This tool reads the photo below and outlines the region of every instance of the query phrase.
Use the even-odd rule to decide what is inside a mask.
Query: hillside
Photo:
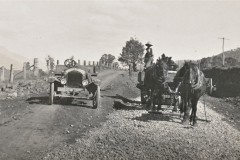
[[[225,56],[226,58],[229,57],[233,58],[239,61],[237,62],[240,62],[240,48],[238,48],[233,50],[227,51],[225,52]],[[219,54],[220,56],[222,55],[220,54]]]
[[[224,52],[225,56],[225,67],[240,67],[240,48],[236,48],[238,49],[234,49],[227,51]],[[205,69],[215,67],[222,67],[222,53],[219,54],[212,57],[202,58],[201,61],[201,68]]]
[[[16,69],[22,69],[23,65],[23,61],[24,62],[30,61],[28,59],[22,56],[16,54],[12,52],[1,46],[0,47],[0,67],[3,66],[8,69],[10,68],[10,64],[13,64],[15,70]]]

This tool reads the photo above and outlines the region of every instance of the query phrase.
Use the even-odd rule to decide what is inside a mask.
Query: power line
[[[225,57],[224,50],[225,40],[230,40],[228,39],[227,39],[224,37],[220,38],[217,39],[222,39],[223,40],[222,47],[222,64],[224,67],[225,63]]]

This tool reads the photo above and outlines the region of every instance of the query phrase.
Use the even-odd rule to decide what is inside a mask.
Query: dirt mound
[[[37,94],[47,92],[49,92],[49,85],[47,81],[45,80],[18,80],[20,81],[16,81],[12,84],[4,83],[0,84],[1,88],[1,99],[13,99],[19,97],[27,97],[32,94]]]
[[[232,97],[224,98],[225,102],[231,103],[232,104],[237,107],[239,107],[240,110],[240,97],[239,96],[237,97]]]
[[[240,94],[240,75],[239,77],[240,72],[240,68],[218,68],[213,68],[211,69],[203,70],[205,77],[212,78],[214,86],[215,84],[217,89],[216,92],[213,94],[218,97],[230,97],[239,96]]]

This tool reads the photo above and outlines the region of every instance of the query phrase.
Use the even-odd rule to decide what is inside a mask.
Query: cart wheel
[[[53,104],[54,94],[54,82],[51,82],[50,84],[50,88],[49,101],[49,105],[52,105]]]
[[[180,108],[180,100],[179,97],[176,101],[176,102],[172,111],[173,112],[177,112],[177,109]]]
[[[143,87],[142,88],[140,91],[141,97],[141,104],[147,104],[147,101],[146,96],[148,99],[149,95],[149,94],[147,90]]]
[[[209,89],[208,93],[209,91],[209,93],[207,94],[212,95],[213,89],[212,78],[209,78],[209,83],[208,81],[209,85],[208,83]]]
[[[100,104],[100,88],[101,87],[97,86],[97,89],[94,95],[93,100],[93,109],[96,109]]]
[[[142,92],[141,90],[141,104],[146,104],[146,100],[143,93]]]

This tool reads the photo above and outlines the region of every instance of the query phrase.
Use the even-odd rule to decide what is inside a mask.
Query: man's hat
[[[149,42],[148,42],[144,45],[149,46],[154,46]]]

